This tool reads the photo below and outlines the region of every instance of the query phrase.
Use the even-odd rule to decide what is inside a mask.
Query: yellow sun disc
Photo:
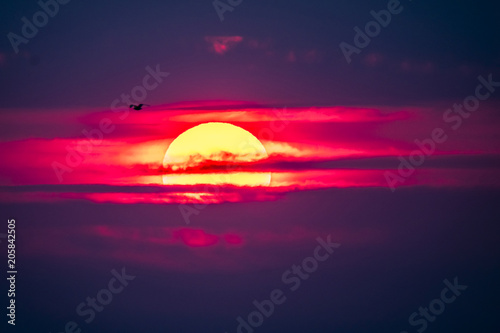
[[[263,159],[268,157],[266,150],[260,141],[249,132],[237,126],[227,123],[211,122],[196,126],[182,133],[170,144],[163,161],[163,167],[176,171],[201,166],[207,161],[214,161],[228,166],[227,171],[222,168],[218,173],[183,173],[167,174],[163,176],[163,184],[189,185],[200,184],[230,184],[240,186],[262,186],[269,185],[271,176],[269,172],[243,172],[231,167],[233,163],[251,162]]]

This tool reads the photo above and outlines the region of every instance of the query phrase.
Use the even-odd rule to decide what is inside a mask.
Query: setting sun
[[[249,132],[237,126],[227,123],[211,122],[198,125],[182,133],[170,144],[163,161],[163,167],[168,171],[163,177],[163,184],[191,185],[196,184],[227,184],[241,186],[264,186],[269,185],[271,176],[269,172],[249,172],[235,171],[235,164],[247,163],[264,159],[268,157],[267,151],[261,142]],[[217,172],[206,172],[207,168],[218,166]]]

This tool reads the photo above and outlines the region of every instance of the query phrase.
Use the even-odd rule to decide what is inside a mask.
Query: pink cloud
[[[218,54],[222,55],[226,53],[231,49],[235,47],[235,46],[243,41],[243,36],[206,36],[204,40],[210,44],[210,50]]]
[[[174,240],[179,240],[188,246],[193,247],[198,247],[211,246],[217,244],[219,241],[219,237],[215,235],[206,233],[206,232],[200,229],[194,229],[182,228],[177,230],[173,231],[172,235]]]
[[[158,107],[153,111],[133,113],[128,124],[116,123],[116,131],[106,135],[87,153],[83,153],[81,163],[72,164],[69,152],[87,150],[89,141],[82,133],[82,128],[95,129],[100,118],[113,116],[112,112],[67,112],[66,118],[58,117],[55,109],[49,116],[56,119],[55,127],[64,129],[68,135],[53,131],[51,127],[40,132],[40,137],[32,134],[39,119],[41,127],[50,126],[50,121],[34,111],[6,112],[0,118],[6,122],[6,129],[15,128],[21,140],[9,141],[10,134],[0,133],[0,185],[7,186],[56,185],[37,190],[25,190],[15,193],[0,193],[0,201],[21,201],[89,200],[93,202],[170,204],[199,202],[208,203],[273,200],[290,191],[330,187],[385,186],[382,168],[397,169],[398,155],[407,156],[416,149],[415,140],[426,139],[437,125],[446,127],[450,139],[436,147],[435,151],[429,158],[429,163],[442,157],[474,155],[478,158],[499,153],[497,103],[492,101],[481,105],[481,109],[465,121],[460,131],[452,132],[442,120],[443,111],[452,105],[444,102],[433,107],[348,107],[341,106],[274,108],[256,103],[218,101],[210,102],[180,103]],[[246,172],[273,172],[270,188],[222,190],[217,196],[194,188],[182,188],[163,185],[161,163],[168,145],[177,135],[197,124],[210,121],[225,121],[244,128],[261,140],[270,157],[260,163],[239,165]],[[112,187],[124,185],[135,187],[155,186],[154,191],[145,193],[116,188],[112,190],[81,190],[88,184]],[[224,165],[208,162],[189,172],[220,173]],[[53,168],[54,161],[71,166],[71,170],[64,174],[61,184]],[[419,178],[416,184],[425,185],[435,182],[441,184],[434,176],[442,174],[437,170],[429,169],[429,177]],[[355,167],[335,164],[344,161],[350,161],[365,159]],[[377,159],[391,158],[392,164],[378,164]],[[480,186],[485,181],[463,174]],[[444,184],[461,184],[457,180],[451,179]],[[427,163],[419,169],[425,170],[433,166]],[[443,176],[446,181],[451,174]],[[64,188],[68,184],[76,187]],[[455,166],[447,163],[446,168]],[[332,168],[324,166],[325,161]],[[473,183],[461,181],[468,185]]]
[[[167,270],[190,271],[204,271],[208,269],[237,271],[254,269],[258,267],[273,267],[283,259],[281,253],[272,250],[275,248],[285,246],[291,251],[300,247],[311,247],[318,236],[332,234],[333,238],[347,244],[357,245],[376,244],[380,243],[388,236],[377,229],[363,229],[353,232],[339,228],[306,229],[295,227],[276,230],[257,230],[242,226],[238,232],[226,230],[217,232],[200,229],[153,226],[144,223],[133,226],[107,225],[86,226],[78,225],[51,227],[30,227],[25,230],[26,237],[33,236],[33,241],[20,249],[23,255],[31,257],[46,256],[65,258],[84,258],[89,261],[94,258],[118,260],[124,260],[128,262]],[[46,239],[55,240],[48,245]]]
[[[182,228],[173,228],[151,227],[140,228],[126,227],[117,227],[101,225],[94,227],[88,228],[85,233],[96,236],[112,239],[127,240],[144,243],[153,243],[171,246],[182,244],[189,247],[205,247],[214,246],[218,244],[235,245],[240,245],[244,242],[242,236],[233,233],[213,234],[202,229]]]

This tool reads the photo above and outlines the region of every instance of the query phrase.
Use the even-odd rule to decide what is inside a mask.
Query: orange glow
[[[228,123],[212,122],[196,126],[179,135],[170,145],[165,155],[163,163],[163,168],[177,173],[173,174],[167,174],[163,176],[163,183],[170,185],[220,184],[229,184],[239,186],[266,186],[270,184],[271,173],[245,172],[235,172],[231,165],[261,160],[268,157],[267,151],[260,141],[249,132],[237,126]],[[214,162],[227,164],[227,170],[216,174],[212,173],[197,174],[193,173],[180,174],[176,172],[188,168],[207,166]]]

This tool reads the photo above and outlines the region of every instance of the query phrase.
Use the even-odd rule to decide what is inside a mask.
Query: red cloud
[[[210,246],[214,245],[219,242],[218,236],[206,233],[206,232],[200,229],[195,229],[181,228],[183,229],[174,230],[172,233],[173,239],[182,241],[185,244],[191,247],[199,247]]]
[[[224,243],[230,245],[241,245],[243,241],[242,237],[233,233],[226,233],[218,235],[208,233],[202,229],[182,228],[172,229],[174,228],[139,228],[115,227],[102,225],[89,228],[87,232],[92,235],[96,235],[101,237],[132,241],[159,244],[171,246],[181,243],[190,247],[206,247],[213,246],[219,243]]]
[[[205,41],[211,44],[210,50],[215,53],[223,55],[224,54],[234,47],[239,43],[243,41],[243,37],[239,36],[206,36]]]

